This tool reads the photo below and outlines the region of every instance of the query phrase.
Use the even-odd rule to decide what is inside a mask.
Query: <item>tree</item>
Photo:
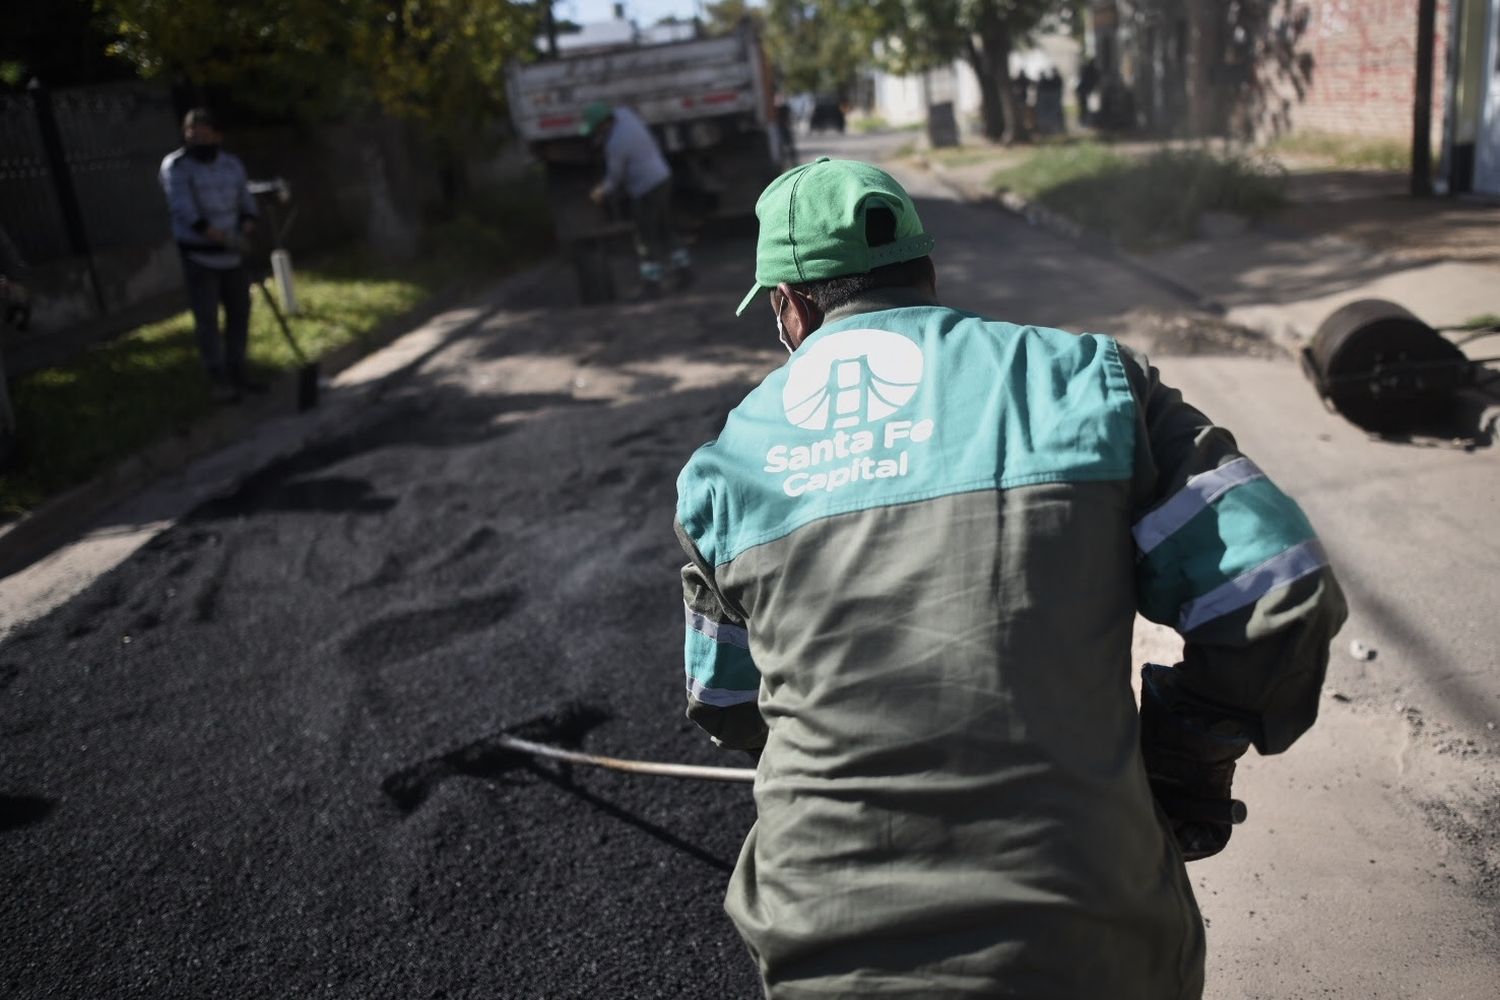
[[[242,0],[97,0],[97,9],[117,35],[110,52],[130,62],[143,78],[230,88],[238,101],[263,113],[275,115],[293,113],[309,118],[349,103],[358,93],[350,62],[352,47],[351,29],[356,18],[374,15],[363,1],[326,3],[316,0],[274,0],[266,5]]]
[[[44,4],[32,4],[23,17],[19,12],[6,19],[5,31],[0,31],[0,85],[21,90],[33,79],[50,88],[99,83],[133,78],[133,67],[106,54],[110,38],[107,28],[96,16],[91,0],[50,0]]]
[[[782,86],[789,91],[849,95],[860,70],[872,64],[874,42],[883,35],[884,17],[878,5],[856,0],[769,0],[765,9],[765,41],[771,60],[780,74]]]
[[[461,133],[505,112],[505,67],[510,60],[531,52],[541,14],[536,5],[522,5],[506,0],[364,0],[384,17],[356,19],[353,32],[357,65],[373,85],[373,94],[383,108],[398,116],[427,122],[442,134]]]
[[[706,34],[713,36],[733,33],[747,18],[759,28],[764,28],[765,13],[761,6],[751,6],[748,0],[720,0],[705,4],[703,26]]]
[[[860,68],[874,63],[897,73],[923,73],[963,59],[972,66],[979,84],[984,135],[992,139],[1015,141],[1025,138],[1024,119],[1009,80],[1010,52],[1049,16],[1064,21],[1079,13],[1078,0],[769,0],[766,10],[768,48],[788,87],[799,90],[846,91]]]
[[[376,106],[398,117],[424,122],[439,135],[455,136],[503,112],[505,62],[530,53],[541,14],[538,4],[503,0],[153,0],[96,0],[98,11],[118,36],[111,52],[129,61],[141,75],[232,88],[236,100],[264,112],[312,119]]]
[[[879,25],[891,43],[886,61],[899,71],[920,72],[963,58],[972,67],[979,85],[984,135],[992,140],[1019,141],[1026,138],[1025,121],[1015,92],[1010,84],[1009,59],[1012,51],[1049,15],[1058,15],[1073,5],[1067,0],[880,0],[873,9],[879,12]]]

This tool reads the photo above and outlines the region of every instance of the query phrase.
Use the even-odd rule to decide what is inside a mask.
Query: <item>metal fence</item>
[[[72,180],[88,246],[103,251],[171,239],[164,200],[157,178],[162,157],[181,143],[169,94],[135,85],[58,92],[52,98],[52,108],[68,173]]]
[[[69,242],[53,180],[53,170],[42,141],[33,95],[0,95],[0,222],[23,257],[34,265],[69,255]]]
[[[55,91],[40,89],[0,96],[0,223],[31,269],[26,279],[32,290],[34,331],[26,337],[8,340],[7,350],[53,362],[67,347],[61,332],[84,330],[83,340],[109,335],[110,320],[175,290],[181,280],[157,173],[162,157],[180,143],[170,92],[137,82]],[[10,374],[34,365],[19,357]]]

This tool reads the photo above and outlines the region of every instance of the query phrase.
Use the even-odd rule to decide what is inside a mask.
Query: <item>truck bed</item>
[[[518,66],[510,71],[507,84],[512,116],[521,138],[529,144],[578,136],[584,107],[595,101],[631,106],[650,125],[663,125],[728,114],[751,113],[760,125],[766,124],[762,71],[757,49],[739,34],[632,48]]]

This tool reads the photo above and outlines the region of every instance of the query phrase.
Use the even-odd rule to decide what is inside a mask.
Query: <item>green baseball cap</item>
[[[887,172],[865,162],[832,159],[826,156],[782,174],[767,187],[755,204],[759,223],[754,284],[735,312],[741,315],[758,292],[775,288],[780,282],[798,284],[869,272],[878,267],[923,257],[931,252],[935,240],[925,232],[909,195]],[[889,209],[896,219],[895,238],[891,243],[871,248],[866,241],[865,216],[871,203]]]
[[[605,121],[613,115],[613,110],[606,102],[596,101],[587,105],[582,112],[582,118],[581,135],[589,136]]]

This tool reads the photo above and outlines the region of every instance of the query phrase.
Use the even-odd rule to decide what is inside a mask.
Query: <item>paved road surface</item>
[[[679,561],[670,526],[675,471],[780,352],[768,315],[731,316],[753,270],[744,240],[700,247],[701,281],[690,295],[647,306],[579,309],[560,271],[467,336],[440,347],[338,438],[267,469],[173,525],[77,596],[0,644],[0,941],[0,980],[18,997],[753,997],[754,972],[719,907],[725,880],[754,812],[747,789],[533,764],[499,752],[492,738],[503,730],[623,756],[731,765],[681,718]],[[1475,747],[1438,755],[1430,735],[1469,739],[1474,723],[1434,688],[1422,731],[1383,702],[1394,688],[1380,669],[1407,676],[1455,605],[1437,596],[1398,615],[1373,600],[1404,567],[1440,566],[1422,555],[1452,541],[1434,527],[1379,557],[1391,563],[1355,580],[1359,632],[1382,650],[1374,664],[1338,664],[1326,739],[1355,746],[1246,771],[1257,822],[1199,880],[1215,952],[1215,997],[1407,996],[1418,979],[1458,998],[1494,966],[1493,877],[1467,823],[1472,803],[1431,785],[1435,813],[1421,810],[1406,787],[1421,774],[1452,783],[1489,765]],[[1254,371],[1285,392],[1287,363],[1234,358],[1232,334],[1185,338],[1177,304],[1161,292],[998,214],[958,205],[916,176],[925,223],[938,234],[942,288],[956,306],[1121,334],[1159,354],[1197,353],[1181,371],[1237,421],[1255,419],[1240,371]],[[1325,456],[1282,458],[1284,438],[1307,430],[1268,421],[1256,457],[1312,494],[1309,504],[1338,556],[1362,551],[1367,526],[1339,519],[1366,510],[1389,535],[1419,519],[1403,501],[1403,456],[1432,477],[1476,475],[1473,500],[1482,514],[1493,457],[1405,452],[1382,481],[1335,430]],[[1482,614],[1491,549],[1464,552],[1473,572],[1429,570],[1440,591],[1468,589],[1460,641],[1441,646],[1446,666],[1492,669],[1497,625]],[[1368,875],[1356,853],[1388,833],[1427,867]],[[1336,951],[1351,934],[1383,966],[1353,979]],[[1390,782],[1371,756],[1368,781],[1354,775],[1373,731],[1405,742],[1377,744],[1378,761],[1406,768]],[[1363,816],[1372,781],[1394,814]],[[1494,676],[1469,680],[1477,712]],[[868,156],[878,140],[849,140],[837,148]],[[1300,875],[1311,850],[1320,881]],[[1363,476],[1345,502],[1344,474]],[[1378,910],[1350,919],[1364,899]]]

